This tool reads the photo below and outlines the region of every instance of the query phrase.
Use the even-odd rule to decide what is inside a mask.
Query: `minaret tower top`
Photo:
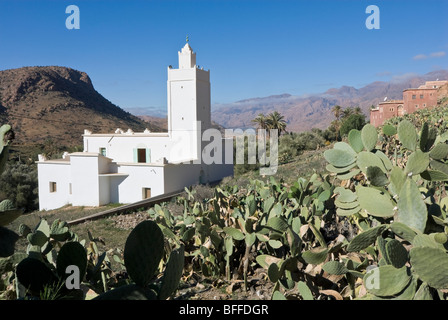
[[[187,38],[187,42],[180,52],[178,52],[179,60],[179,69],[190,69],[195,67],[196,63],[196,53],[194,53],[188,42],[188,35]]]

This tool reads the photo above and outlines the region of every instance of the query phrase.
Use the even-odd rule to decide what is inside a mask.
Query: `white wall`
[[[211,127],[211,94],[209,77],[209,73],[210,72],[198,69],[196,71],[197,75],[196,90],[197,104],[196,106],[197,118],[201,123],[201,127],[203,130]]]
[[[98,155],[96,156],[89,154],[75,153],[77,154],[71,154],[70,158],[71,166],[72,197],[72,202],[73,206],[97,206],[100,204],[99,197],[99,172]]]
[[[116,162],[121,162],[134,163],[134,149],[139,148],[147,148],[151,149],[151,162],[153,163],[168,154],[171,146],[171,141],[167,134],[156,136],[133,135],[119,134],[113,134],[105,135],[101,134],[95,135],[84,135],[85,145],[88,148],[83,151],[88,152],[99,153],[100,148],[105,147],[106,149],[106,156]]]
[[[99,179],[99,190],[98,201],[98,205],[103,205],[113,202],[111,201],[110,190],[110,176],[100,176]]]
[[[51,161],[47,161],[46,163],[42,162],[38,162],[38,178],[39,200],[39,210],[52,210],[66,205],[70,203],[69,187],[70,179],[70,162],[61,162],[59,163]],[[56,182],[56,192],[50,192],[50,182]]]
[[[117,167],[119,173],[127,173],[129,176],[114,183],[118,186],[119,203],[132,203],[143,199],[143,187],[151,188],[151,197],[165,193],[164,192],[164,166],[154,166],[147,164],[132,165],[130,164],[122,164]]]

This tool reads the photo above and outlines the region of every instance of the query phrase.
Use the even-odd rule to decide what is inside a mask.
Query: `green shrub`
[[[23,164],[19,162],[9,162],[6,166],[4,171],[0,177],[0,190],[3,198],[9,199],[15,203],[16,207],[25,209],[25,212],[29,212],[38,209],[38,185],[37,168],[35,164],[29,165]]]

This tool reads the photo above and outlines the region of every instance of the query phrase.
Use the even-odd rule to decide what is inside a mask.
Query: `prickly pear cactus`
[[[133,281],[138,285],[145,287],[150,283],[154,276],[161,260],[164,254],[164,237],[162,231],[155,222],[149,220],[140,223],[132,230],[126,241],[124,251],[124,260],[127,272]]]
[[[419,132],[409,120],[403,120],[396,127],[390,124],[384,127],[382,135],[372,125],[366,125],[361,131],[353,130],[349,133],[347,142],[339,142],[323,154],[328,163],[327,169],[343,183],[334,189],[336,214],[342,217],[349,217],[358,223],[361,230],[348,244],[346,248],[347,252],[367,252],[377,258],[373,263],[378,266],[366,272],[363,277],[363,286],[368,290],[365,299],[418,299],[431,297],[431,290],[446,290],[448,286],[448,275],[446,265],[448,265],[447,240],[447,202],[444,191],[444,182],[448,180],[448,139],[438,136],[435,129],[424,123]],[[340,265],[327,264],[324,270],[338,274]],[[386,144],[388,149],[382,149]]]
[[[124,263],[127,271],[131,279],[135,282],[106,292],[93,299],[98,300],[145,300],[166,299],[171,296],[178,286],[183,272],[184,264],[184,249],[183,245],[171,251],[170,255],[163,274],[160,284],[156,282],[160,265],[165,253],[165,241],[163,233],[157,223],[151,220],[147,220],[138,224],[131,232],[126,240],[124,252]]]

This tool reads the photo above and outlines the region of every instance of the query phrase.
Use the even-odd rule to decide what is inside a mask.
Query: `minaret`
[[[202,131],[211,127],[211,115],[210,74],[209,70],[204,70],[196,65],[196,54],[190,46],[187,37],[187,42],[182,49],[178,53],[179,65],[178,69],[168,67],[167,93],[168,111],[168,131],[173,140],[180,140],[184,141],[187,135],[194,144],[201,139]],[[197,154],[197,147],[192,146],[190,155],[194,158]]]
[[[196,65],[196,53],[194,53],[187,40],[187,42],[180,52],[178,52],[179,62],[179,69],[187,69],[194,68]]]

